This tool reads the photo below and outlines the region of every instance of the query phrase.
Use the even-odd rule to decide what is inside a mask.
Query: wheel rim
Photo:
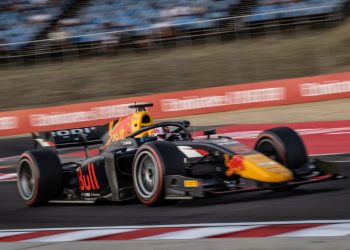
[[[136,181],[135,185],[139,195],[144,199],[148,199],[152,198],[155,193],[156,193],[159,181],[159,172],[156,160],[150,152],[145,151],[140,153],[136,160]]]
[[[274,160],[281,163],[281,158],[275,146],[271,141],[272,140],[266,139],[262,139],[257,146],[257,150],[261,153],[267,156],[273,160]]]
[[[33,197],[35,188],[35,177],[33,172],[31,166],[30,162],[27,160],[22,160],[19,167],[18,172],[18,181],[17,181],[19,192],[22,198],[26,200],[30,200]]]

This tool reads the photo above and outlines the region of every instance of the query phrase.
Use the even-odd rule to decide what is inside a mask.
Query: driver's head
[[[153,132],[153,136],[157,136],[159,139],[163,139],[163,140],[167,138],[167,136],[170,132],[170,129],[167,127],[157,127],[159,128],[155,128]]]

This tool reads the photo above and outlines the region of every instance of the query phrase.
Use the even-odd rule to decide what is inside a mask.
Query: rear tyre
[[[38,206],[46,204],[49,200],[62,194],[62,172],[60,160],[55,152],[49,149],[36,149],[23,153],[17,165],[17,187],[20,195],[26,205],[31,206]]]
[[[134,159],[132,173],[135,192],[139,200],[143,203],[149,206],[156,206],[168,204],[170,202],[165,200],[165,182],[164,180],[166,175],[184,175],[185,171],[183,164],[184,155],[179,151],[175,145],[169,142],[161,141],[157,141],[142,145],[137,152]]]
[[[278,127],[264,131],[258,136],[258,140],[255,146],[255,149],[263,154],[285,166],[293,172],[295,176],[301,176],[311,172],[311,168],[309,167],[307,154],[305,146],[302,140],[298,134],[292,129],[287,127]],[[287,186],[283,187],[279,186],[280,187],[273,188],[273,190],[289,190],[293,188]]]

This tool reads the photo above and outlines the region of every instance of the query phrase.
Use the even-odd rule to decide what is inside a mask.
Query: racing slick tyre
[[[62,172],[60,160],[55,152],[50,149],[35,149],[24,153],[23,153],[17,165],[17,187],[21,197],[27,206],[38,206],[46,204],[51,199],[58,196],[62,193]]]
[[[141,202],[149,206],[157,206],[167,204],[170,202],[165,200],[165,184],[164,177],[167,175],[185,175],[185,170],[183,166],[184,156],[173,143],[162,141],[157,141],[144,144],[138,150],[134,158],[132,170],[133,180],[136,195]]]
[[[287,127],[278,127],[263,131],[258,137],[255,147],[256,150],[264,154],[270,158],[280,163],[285,166],[293,172],[295,176],[301,176],[306,174],[310,172],[311,170],[308,163],[308,159],[306,149],[304,144],[302,140],[298,134],[292,129]],[[281,186],[272,190],[288,190],[292,187],[284,186],[286,187]]]
[[[300,137],[293,129],[286,127],[278,127],[263,131],[258,137],[258,140],[255,146],[255,149],[260,152],[277,161],[287,167],[294,172],[307,165],[308,161],[307,153],[303,142]]]

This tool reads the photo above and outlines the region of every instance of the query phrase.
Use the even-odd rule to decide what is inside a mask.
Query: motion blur
[[[118,1],[108,0],[3,0],[0,4],[0,91],[7,94],[2,97],[1,108],[8,109],[76,102],[168,91],[279,79],[322,74],[349,70],[350,57],[349,52],[348,32],[350,25],[346,19],[349,13],[349,1],[341,0],[251,0],[247,1],[231,0],[145,0],[141,1],[125,0]]]
[[[350,0],[0,0],[0,249],[75,249],[102,250],[113,244],[130,249],[214,249],[234,247],[241,249],[349,249],[350,241],[349,199],[350,153]]]

